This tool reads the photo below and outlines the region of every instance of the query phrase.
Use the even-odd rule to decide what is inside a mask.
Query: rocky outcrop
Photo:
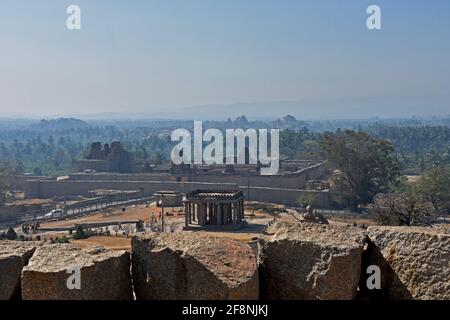
[[[155,299],[191,299],[195,300],[234,299],[258,299],[259,293],[257,259],[249,245],[233,239],[215,237],[203,234],[184,232],[171,234],[158,234],[147,236],[140,236],[132,238],[132,271],[136,298],[148,300]]]
[[[132,292],[130,270],[130,258],[128,253],[124,251],[110,251],[100,248],[80,249],[69,244],[55,244],[38,248],[22,272],[22,299],[27,300],[109,300],[132,299]],[[77,271],[79,269],[79,283],[76,277]]]
[[[8,300],[19,295],[20,298],[20,280],[22,269],[28,262],[39,243],[35,242],[4,241],[3,241],[0,241],[0,300]]]
[[[261,289],[262,297],[267,299],[312,300],[318,299],[325,300],[343,300],[352,299],[356,296],[361,268],[361,259],[365,241],[364,230],[354,227],[345,227],[285,221],[276,223],[266,231],[270,234],[263,236],[259,239],[261,267]]]
[[[133,282],[137,299],[201,299],[205,300],[224,299],[327,299],[450,299],[450,233],[448,228],[390,227],[370,227],[366,230],[357,227],[330,225],[302,222],[283,218],[270,225],[264,235],[259,238],[256,247],[233,239],[216,237],[206,233],[182,232],[136,236],[132,240],[132,276],[130,272],[130,255],[124,251],[109,251],[102,248],[80,249],[69,244],[43,244],[35,242],[0,241],[0,300],[22,297],[27,300],[114,299],[131,299]],[[366,272],[369,266],[380,267],[380,290],[369,290],[368,281],[372,274]],[[80,287],[76,288],[77,270],[79,270]]]
[[[370,240],[366,265],[376,265],[380,267],[381,273],[381,291],[366,292],[366,298],[380,297],[388,299],[450,299],[450,234],[439,228],[403,227],[369,227],[368,234]]]

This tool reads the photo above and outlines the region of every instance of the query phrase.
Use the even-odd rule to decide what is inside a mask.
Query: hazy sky
[[[329,101],[351,99],[428,99],[436,99],[448,107],[450,80],[450,0],[307,0],[161,0],[157,1],[87,0],[0,0],[0,117],[22,114],[40,116],[107,112],[160,113],[186,106],[281,101]],[[82,28],[79,32],[66,30],[66,7],[71,4],[80,5],[82,12]],[[369,31],[366,27],[366,8],[371,4],[378,4],[382,10],[382,31]]]

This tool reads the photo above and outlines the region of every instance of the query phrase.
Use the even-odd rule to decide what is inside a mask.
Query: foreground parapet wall
[[[132,299],[132,282],[136,299],[281,299],[285,300],[306,299],[450,299],[450,235],[448,229],[439,228],[371,227],[367,230],[349,226],[321,225],[288,221],[279,221],[269,227],[264,235],[260,237],[257,248],[246,243],[201,232],[187,232],[141,235],[133,237],[130,268],[130,253],[122,251],[111,251],[98,248],[80,249],[68,244],[48,244],[44,243],[0,241],[0,299],[20,298],[33,300],[52,299],[92,299]],[[81,288],[70,290],[66,285],[75,266],[80,270]],[[373,267],[379,267],[380,287],[375,289],[377,282]]]
[[[6,300],[15,298],[18,294],[20,298],[20,282],[22,269],[26,265],[36,249],[40,244],[39,242],[28,242],[6,241],[0,241],[0,300]]]
[[[133,275],[136,297],[138,299],[147,299],[218,300],[237,299],[242,300],[251,299],[255,300],[259,298],[259,284],[257,264],[257,259],[248,245],[233,239],[216,237],[193,233],[184,232],[175,234],[163,234],[141,237],[134,237],[132,241],[132,249]]]
[[[365,264],[370,265],[378,265],[381,270],[381,292],[365,291],[366,298],[405,299],[413,299],[428,300],[433,299],[450,300],[450,234],[448,229],[410,227],[412,228],[398,227],[369,227],[367,233],[370,240]]]
[[[132,299],[132,292],[130,272],[130,261],[129,254],[124,251],[110,251],[100,248],[80,249],[68,244],[40,246],[23,270],[22,275],[22,299],[27,300],[123,300]],[[79,269],[79,278],[71,281],[70,274],[76,275]],[[77,281],[80,281],[77,289]]]
[[[269,235],[261,237],[259,241],[261,266],[261,283],[262,297],[267,299],[296,300],[350,300],[356,297],[361,268],[361,261],[365,240],[364,231],[359,228],[334,226],[295,222],[278,222],[268,230]]]

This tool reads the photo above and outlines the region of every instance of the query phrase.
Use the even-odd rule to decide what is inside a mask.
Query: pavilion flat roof
[[[232,201],[239,200],[245,196],[241,190],[196,190],[191,192],[186,195],[186,200],[191,201]]]

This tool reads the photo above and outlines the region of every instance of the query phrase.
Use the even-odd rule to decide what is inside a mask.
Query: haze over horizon
[[[41,118],[72,116],[83,118],[106,116],[199,119],[225,119],[244,114],[254,118],[276,118],[290,113],[300,119],[435,116],[448,116],[450,112],[450,38],[450,1],[400,0],[394,2],[385,0],[313,1],[222,1],[134,1],[128,3],[102,0],[50,1],[4,0],[0,14],[0,37],[4,50],[0,50],[0,117]],[[82,30],[69,32],[65,26],[67,6],[75,2],[82,9]],[[366,27],[366,6],[376,3],[382,8],[382,31],[369,31]]]

